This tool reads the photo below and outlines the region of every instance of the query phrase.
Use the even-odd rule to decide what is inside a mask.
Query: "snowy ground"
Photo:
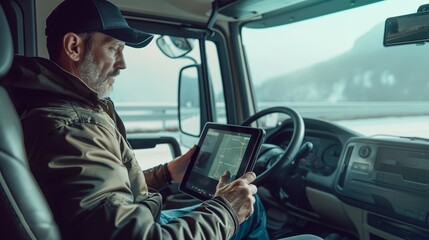
[[[429,138],[429,116],[417,116],[415,117],[395,117],[375,119],[356,120],[338,121],[337,123],[367,136],[379,135],[381,134],[402,136],[413,137]]]

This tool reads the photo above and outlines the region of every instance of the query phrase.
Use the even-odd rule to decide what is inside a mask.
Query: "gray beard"
[[[81,78],[93,91],[97,93],[99,99],[108,97],[112,89],[109,85],[108,81],[109,76],[100,76],[99,72],[97,69],[96,64],[92,56],[90,51],[87,51],[84,56],[83,61],[79,64],[78,69]]]

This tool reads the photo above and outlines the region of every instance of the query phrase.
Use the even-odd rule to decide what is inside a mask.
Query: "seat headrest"
[[[0,4],[0,28],[2,33],[0,35],[0,44],[1,48],[0,55],[0,78],[4,76],[8,71],[11,65],[13,58],[14,51],[11,32],[9,26],[7,19],[2,6]]]

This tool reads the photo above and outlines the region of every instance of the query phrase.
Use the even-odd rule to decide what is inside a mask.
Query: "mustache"
[[[119,75],[120,73],[120,69],[115,69],[110,75],[111,77],[115,77]]]

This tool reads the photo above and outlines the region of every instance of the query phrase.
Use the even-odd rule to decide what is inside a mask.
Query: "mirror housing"
[[[410,14],[399,16],[391,17],[385,20],[385,26],[384,37],[383,42],[384,46],[390,46],[408,44],[424,44],[429,41],[429,4],[419,6],[417,13]]]
[[[158,47],[167,57],[172,58],[179,58],[184,56],[190,52],[193,48],[193,42],[189,39],[181,37],[169,36],[163,35],[158,38],[157,37],[156,43]]]
[[[200,90],[201,66],[197,64],[183,67],[180,71],[179,78],[178,108],[179,120],[179,128],[182,133],[193,136],[198,137],[201,132],[201,117]]]

